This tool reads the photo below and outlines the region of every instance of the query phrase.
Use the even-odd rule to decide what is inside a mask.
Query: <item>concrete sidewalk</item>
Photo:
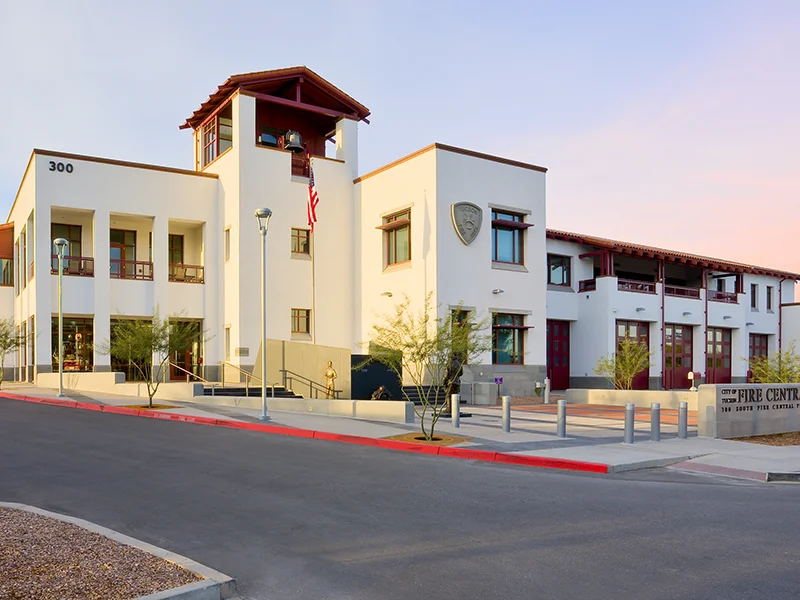
[[[436,433],[465,437],[470,439],[451,447],[537,457],[606,464],[612,473],[655,467],[663,467],[759,481],[800,479],[800,446],[773,446],[696,437],[696,425],[689,425],[689,439],[677,440],[677,425],[661,422],[662,442],[650,442],[650,422],[635,421],[635,444],[622,444],[624,422],[618,418],[604,418],[602,410],[597,416],[576,416],[567,409],[567,439],[556,436],[556,415],[550,412],[521,407],[512,410],[511,433],[502,432],[502,413],[497,407],[462,406],[462,412],[471,413],[471,417],[461,419],[461,427],[453,429],[449,418],[441,418],[436,427]],[[419,431],[419,425],[382,422],[271,410],[269,424],[290,428],[378,439]],[[231,421],[258,422],[259,409],[211,404],[211,398],[198,398],[196,402],[158,401],[176,407],[164,411],[173,414]],[[69,391],[66,397],[79,402],[116,406],[147,403],[131,397]],[[8,393],[49,398],[56,398],[56,390],[8,383],[1,391]]]

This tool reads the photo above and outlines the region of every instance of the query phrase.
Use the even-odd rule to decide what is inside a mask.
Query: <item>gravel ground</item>
[[[74,599],[125,600],[177,587],[200,580],[200,577],[174,564],[132,547],[115,542],[99,534],[88,531],[72,524],[24,511],[0,508],[0,600],[69,600]]]
[[[735,438],[735,441],[741,441],[769,445],[781,446],[800,445],[800,432],[792,432],[788,433],[784,433],[740,438]]]

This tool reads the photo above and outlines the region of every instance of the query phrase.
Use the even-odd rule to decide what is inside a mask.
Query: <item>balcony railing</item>
[[[141,261],[114,259],[110,259],[110,277],[120,279],[153,280],[153,263],[148,261]]]
[[[196,283],[204,284],[204,267],[202,266],[182,264],[169,264],[169,281],[173,282]]]
[[[643,293],[656,294],[656,284],[653,282],[649,282],[624,279],[618,279],[618,290],[622,291]]]
[[[64,275],[93,277],[94,273],[94,261],[93,257],[64,256],[63,271]],[[54,254],[51,260],[51,274],[58,274],[58,256]]]
[[[738,295],[734,292],[729,292],[713,290],[708,290],[708,299],[719,302],[727,303],[738,304]]]
[[[700,289],[682,286],[666,285],[664,289],[664,294],[668,296],[672,296],[699,299],[700,297]]]
[[[579,292],[592,291],[596,290],[596,279],[588,279],[579,281]]]

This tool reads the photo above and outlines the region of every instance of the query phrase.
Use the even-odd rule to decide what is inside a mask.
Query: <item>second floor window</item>
[[[310,231],[306,229],[292,228],[291,233],[291,253],[310,255]]]
[[[492,210],[492,259],[494,262],[524,265],[524,232],[528,225],[524,223],[524,215],[508,212]]]
[[[170,265],[181,265],[184,261],[184,236],[176,234],[169,234],[168,247],[168,256]]]
[[[751,300],[751,309],[758,309],[758,284],[751,284],[751,294],[750,292]]]
[[[379,228],[383,230],[384,242],[385,262],[386,266],[407,262],[411,260],[410,215],[410,209],[384,218],[383,223]]]
[[[547,281],[548,285],[571,286],[571,257],[552,254],[547,254],[548,266]]]
[[[766,310],[769,311],[773,310],[773,286],[767,286],[766,291]]]

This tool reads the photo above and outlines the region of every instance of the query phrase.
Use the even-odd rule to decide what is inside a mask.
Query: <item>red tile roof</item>
[[[668,262],[684,264],[726,272],[751,274],[800,280],[800,274],[713,258],[627,242],[581,234],[551,229],[547,229],[547,238],[577,243],[618,253],[664,260]]]

